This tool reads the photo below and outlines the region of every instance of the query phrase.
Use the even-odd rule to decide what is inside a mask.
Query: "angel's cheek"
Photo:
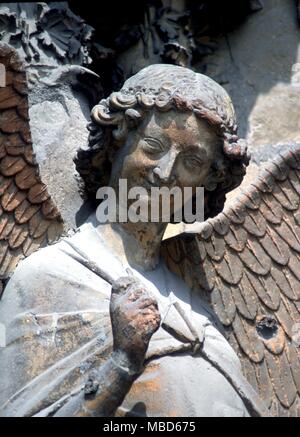
[[[185,187],[190,187],[195,188],[204,186],[207,176],[209,172],[209,168],[205,166],[189,170],[187,170],[183,164],[179,163],[176,167],[175,171],[177,183],[182,189]]]
[[[120,178],[127,179],[128,187],[139,186],[144,186],[144,181],[154,165],[152,160],[146,157],[145,154],[137,150],[133,153],[127,156],[124,160],[122,170],[120,173]]]

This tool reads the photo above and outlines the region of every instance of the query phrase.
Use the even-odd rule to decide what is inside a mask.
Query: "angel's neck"
[[[107,245],[123,262],[127,262],[131,265],[136,265],[145,270],[151,270],[155,268],[159,261],[160,247],[166,226],[165,223],[129,223],[120,223],[100,225],[98,230]]]

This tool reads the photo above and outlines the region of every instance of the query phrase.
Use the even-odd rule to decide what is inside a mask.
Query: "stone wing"
[[[224,332],[232,346],[240,357],[244,373],[250,382],[264,400],[273,415],[280,416],[300,416],[300,147],[292,149],[267,165],[257,178],[239,197],[218,216],[205,222],[199,234],[184,234],[164,242],[163,254],[171,270],[178,274],[192,287],[199,289],[201,294],[211,306],[224,328]]]
[[[0,91],[0,281],[1,291],[5,281],[11,274],[20,260],[39,248],[55,241],[61,234],[63,230],[63,224],[59,213],[48,194],[46,186],[41,182],[38,166],[34,156],[29,125],[26,76],[23,65],[16,51],[4,43],[0,43],[1,84]]]

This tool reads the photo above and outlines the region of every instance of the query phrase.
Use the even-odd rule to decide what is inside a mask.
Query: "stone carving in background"
[[[218,47],[217,38],[233,30],[244,21],[248,15],[261,9],[262,5],[259,0],[243,0],[239,2],[232,0],[223,1],[215,0],[143,0],[136,2],[134,8],[128,8],[126,3],[117,3],[111,2],[101,6],[101,13],[95,14],[93,7],[89,7],[81,2],[75,0],[68,3],[73,11],[82,17],[95,28],[95,42],[99,53],[92,53],[93,62],[92,69],[100,74],[104,85],[106,96],[114,89],[120,88],[124,80],[145,66],[161,62],[184,66],[193,65],[209,53],[213,53]]]
[[[66,64],[87,65],[91,63],[91,59],[89,53],[93,29],[71,11],[68,7],[66,2],[60,2],[47,4],[40,2],[32,2],[30,3],[1,3],[0,16],[0,33],[1,41],[18,48],[19,55],[30,65],[39,65],[40,67],[55,66]]]
[[[77,175],[73,161],[74,154],[79,144],[83,145],[87,143],[88,132],[86,128],[91,108],[102,95],[102,90],[98,76],[86,68],[91,62],[90,52],[93,29],[71,11],[66,2],[48,3],[33,2],[29,3],[0,3],[0,41],[8,43],[17,50],[20,57],[24,62],[27,76],[30,125],[34,151],[39,167],[42,179],[59,209],[67,227],[74,228],[84,221],[90,211],[79,193]]]

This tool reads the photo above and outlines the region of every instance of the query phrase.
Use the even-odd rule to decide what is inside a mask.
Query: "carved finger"
[[[140,313],[144,316],[148,316],[148,315],[150,316],[156,313],[158,313],[159,314],[157,309],[158,308],[153,305],[149,305],[151,306],[148,306],[143,309],[142,308]]]
[[[114,282],[113,281],[112,288],[112,298],[114,295],[118,295],[125,294],[128,289],[128,287],[137,283],[137,282],[136,278],[128,276],[123,276],[125,277],[121,277]]]
[[[157,331],[160,325],[161,318],[160,318],[159,314],[155,314],[157,315],[150,315],[146,316],[144,320],[144,324],[142,334],[142,338],[147,341],[149,341],[150,337]]]
[[[140,310],[153,307],[153,311],[158,311],[158,306],[157,301],[148,295],[148,296],[145,297],[145,296],[142,297],[137,301],[138,307]]]
[[[137,302],[144,297],[146,293],[147,296],[149,296],[145,289],[138,287],[140,288],[137,288],[133,286],[134,287],[130,287],[130,288],[124,297],[129,302]]]

